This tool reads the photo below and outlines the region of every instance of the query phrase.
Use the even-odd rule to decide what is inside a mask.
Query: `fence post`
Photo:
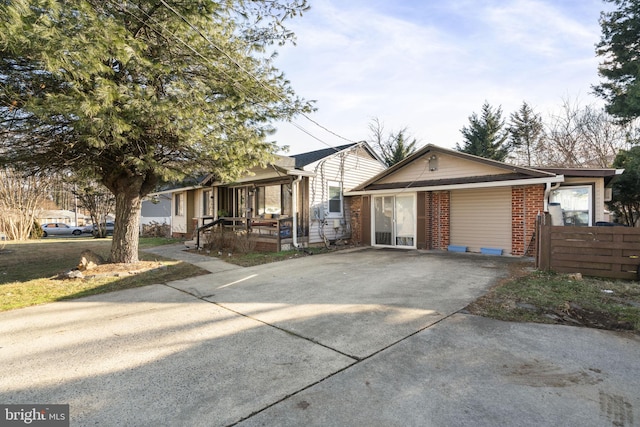
[[[538,239],[536,263],[536,269],[544,271],[549,271],[550,269],[551,248],[550,235],[550,225],[551,223],[549,213],[545,213],[537,216],[537,231]]]

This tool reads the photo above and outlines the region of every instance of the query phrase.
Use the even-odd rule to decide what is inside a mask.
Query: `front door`
[[[373,243],[377,246],[384,246],[416,248],[416,215],[415,194],[391,196],[378,196],[374,197],[373,211]]]

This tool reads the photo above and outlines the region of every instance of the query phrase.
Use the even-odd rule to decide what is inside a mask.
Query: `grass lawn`
[[[640,283],[631,281],[611,280],[587,277],[578,280],[570,275],[520,270],[513,273],[512,277],[495,286],[490,292],[467,307],[468,311],[474,314],[510,321],[563,324],[613,330],[626,330],[640,333]]]
[[[163,268],[124,277],[102,277],[90,279],[59,280],[55,279],[58,274],[77,267],[81,252],[88,249],[105,258],[108,257],[111,245],[111,238],[97,239],[90,237],[74,237],[56,238],[48,237],[44,239],[25,242],[7,242],[0,254],[0,311],[9,310],[39,304],[159,283],[164,283],[207,273],[206,271],[192,265],[178,261],[162,259],[157,256],[140,252],[140,261],[158,261]],[[140,249],[176,242],[172,239],[152,238],[140,238]]]

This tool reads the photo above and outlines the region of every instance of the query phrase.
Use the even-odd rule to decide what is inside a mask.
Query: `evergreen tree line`
[[[569,100],[564,100],[559,113],[549,115],[546,120],[525,101],[518,110],[505,117],[501,107],[493,107],[487,101],[483,104],[480,113],[473,113],[469,118],[469,124],[461,129],[464,143],[456,145],[456,149],[466,153],[522,166],[567,167],[595,167],[604,168],[613,167],[618,152],[640,142],[640,130],[631,123],[622,123],[602,109],[589,105],[583,107]]]

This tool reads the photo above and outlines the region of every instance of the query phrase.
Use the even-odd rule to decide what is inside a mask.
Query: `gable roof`
[[[375,151],[369,145],[366,141],[361,141],[334,147],[329,147],[324,149],[307,152],[289,156],[283,155],[275,155],[275,159],[267,165],[267,169],[276,171],[276,173],[285,175],[290,174],[297,175],[300,173],[304,173],[303,168],[308,165],[346,150],[359,146],[365,149],[368,154],[383,165],[383,162]],[[184,191],[211,185],[215,183],[221,184],[216,179],[215,174],[211,173],[197,179],[196,183],[189,186],[178,186],[153,193],[156,194]],[[237,182],[248,182],[246,177]],[[264,169],[257,166],[256,169]]]
[[[394,188],[410,188],[437,187],[449,185],[457,185],[495,181],[517,180],[524,179],[538,178],[542,179],[556,177],[555,173],[537,169],[517,166],[453,150],[447,149],[431,144],[427,144],[419,150],[402,161],[382,172],[368,181],[353,189],[352,191],[380,190]],[[482,176],[471,176],[463,178],[447,179],[425,180],[410,182],[401,182],[390,184],[379,184],[380,181],[428,154],[434,153],[447,155],[472,161],[501,169],[508,173],[500,175]]]

